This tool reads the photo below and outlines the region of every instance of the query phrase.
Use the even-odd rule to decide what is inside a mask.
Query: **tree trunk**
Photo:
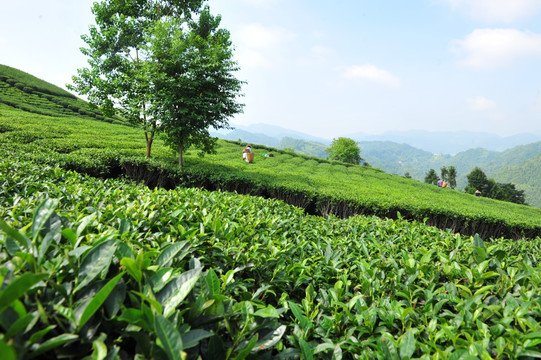
[[[180,141],[179,144],[179,166],[182,167],[183,165],[183,141]]]
[[[150,132],[150,136],[149,138],[148,133],[149,132],[145,131],[145,136],[147,148],[146,151],[146,157],[149,158],[151,157],[151,150],[154,136],[156,127],[156,123],[155,122],[152,126],[152,131]]]

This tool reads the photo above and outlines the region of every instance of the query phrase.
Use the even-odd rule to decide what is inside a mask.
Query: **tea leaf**
[[[10,237],[16,240],[19,245],[20,245],[27,250],[29,250],[31,246],[31,241],[17,230],[13,228],[6,223],[4,221],[0,220],[0,230],[1,230]]]
[[[5,343],[3,339],[0,339],[0,354],[2,354],[2,359],[5,360],[16,360],[17,358],[13,349],[9,345]]]
[[[186,241],[180,241],[182,242],[175,243],[168,246],[164,249],[162,251],[156,260],[156,264],[163,267],[170,266],[169,262],[176,256],[176,260],[180,260],[188,254],[188,249],[192,246]],[[184,251],[184,253],[177,257],[177,254],[182,251]]]
[[[259,350],[263,350],[271,347],[278,343],[283,336],[287,328],[286,325],[282,325],[278,327],[278,328],[261,338],[255,347]]]
[[[25,273],[17,278],[6,286],[0,293],[0,314],[9,306],[16,300],[20,297],[26,294],[26,292],[36,284],[47,277],[47,274],[39,274]]]
[[[310,346],[306,341],[302,339],[298,339],[301,350],[303,360],[312,360],[314,359],[313,355],[314,355],[312,350]]]
[[[35,241],[38,236],[40,231],[44,228],[44,225],[54,212],[57,207],[59,203],[59,199],[47,199],[41,203],[38,207],[34,215],[31,230],[33,241]]]
[[[261,309],[255,312],[254,315],[259,317],[266,318],[277,318],[280,316],[279,315],[276,309],[271,305],[267,305],[267,307],[263,309]]]
[[[258,340],[258,334],[256,333],[250,340],[239,352],[234,358],[234,360],[244,360],[250,353],[255,346]]]
[[[168,320],[163,316],[157,313],[154,320],[154,325],[157,336],[160,341],[162,347],[170,360],[182,360],[181,353],[183,349],[183,345],[181,336],[176,327]]]
[[[201,340],[202,340],[209,337],[214,336],[214,333],[204,330],[200,329],[193,329],[195,330],[191,330],[186,333],[182,334],[182,339],[183,347],[184,349],[188,349],[197,346]]]
[[[414,352],[415,352],[416,344],[416,340],[414,335],[414,331],[410,328],[403,336],[401,339],[399,349],[400,353],[400,357],[404,358],[405,357],[411,358]]]
[[[63,334],[58,336],[57,336],[46,341],[39,345],[28,357],[29,360],[36,357],[46,352],[58,347],[75,340],[78,339],[78,335],[72,334]]]
[[[164,316],[169,316],[174,310],[184,299],[192,289],[201,275],[202,268],[199,267],[185,272],[176,278],[170,281],[156,296],[157,300],[164,306]]]
[[[82,262],[79,272],[78,280],[79,282],[74,292],[76,292],[87,285],[105,270],[109,267],[110,264],[117,245],[117,241],[113,239],[107,240],[99,244],[91,249]]]
[[[120,273],[106,283],[87,305],[83,311],[81,316],[78,322],[78,329],[82,328],[86,323],[94,314],[101,306],[105,301],[118,282],[125,273]]]

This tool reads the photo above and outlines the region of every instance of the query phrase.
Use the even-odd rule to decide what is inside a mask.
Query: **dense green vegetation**
[[[374,214],[380,216],[395,218],[399,212],[404,218],[426,220],[429,224],[466,234],[478,233],[484,236],[505,236],[510,238],[535,237],[541,232],[540,222],[541,210],[482,198],[478,199],[473,196],[449,189],[442,189],[398,176],[392,176],[376,169],[284,153],[272,148],[276,156],[272,158],[258,157],[269,148],[255,148],[256,160],[252,165],[241,161],[240,150],[242,145],[232,142],[220,141],[217,153],[203,157],[193,151],[185,157],[186,169],[180,170],[171,151],[158,142],[155,147],[154,159],[148,162],[142,159],[145,149],[144,139],[138,129],[79,118],[43,116],[14,109],[0,104],[0,126],[5,143],[4,151],[16,151],[19,157],[45,164],[59,164],[65,168],[101,177],[117,177],[122,175],[141,181],[150,186],[164,186],[170,188],[178,185],[227,190],[280,199],[305,209],[310,213],[326,216],[331,214],[343,217],[359,214]]]
[[[4,285],[0,293],[0,348],[4,359],[68,357],[102,359],[152,358],[187,359],[267,359],[271,358],[384,359],[528,358],[541,357],[541,316],[539,251],[541,240],[519,241],[466,238],[415,222],[384,220],[373,217],[355,217],[343,220],[305,215],[301,210],[273,200],[192,189],[154,190],[117,180],[100,180],[3,156],[0,162],[0,218],[0,272]]]
[[[217,153],[203,157],[191,150],[183,170],[175,166],[175,155],[158,140],[151,160],[144,159],[146,145],[140,129],[62,113],[51,101],[39,105],[54,116],[21,110],[28,94],[22,93],[12,106],[0,103],[0,284],[0,351],[3,360],[36,358],[141,359],[271,359],[378,359],[541,358],[541,270],[539,262],[539,209],[485,199],[391,175],[377,169],[343,164],[255,146],[256,160],[252,165],[241,160],[240,143],[219,141]],[[530,235],[531,240],[463,235],[467,230],[481,233],[508,232],[513,236]],[[240,194],[253,194],[283,199],[297,207],[279,201]],[[357,212],[397,218],[393,220],[370,216],[349,216]],[[239,193],[182,188],[176,185],[234,191]],[[465,230],[462,235],[427,225]],[[274,152],[274,158],[262,158],[262,152]],[[311,216],[300,208],[327,217]],[[417,217],[423,221],[411,222],[405,217]],[[137,180],[150,188],[121,177]]]
[[[20,109],[30,113],[59,117],[69,116],[88,117],[99,120],[116,123],[124,123],[120,118],[105,118],[102,113],[88,103],[77,98],[72,94],[40,79],[16,69],[0,64],[0,104],[5,104],[11,107]]]

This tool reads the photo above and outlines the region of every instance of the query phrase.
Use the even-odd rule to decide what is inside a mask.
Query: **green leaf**
[[[312,325],[310,321],[303,314],[301,309],[299,305],[293,302],[289,301],[288,300],[289,307],[294,315],[300,323],[301,327],[304,331],[307,331],[310,326]]]
[[[30,313],[26,315],[22,317],[21,317],[10,326],[8,330],[5,334],[5,338],[9,338],[13,337],[28,326],[32,321],[33,320],[34,320],[39,316],[35,313]]]
[[[476,296],[480,294],[483,294],[489,291],[496,286],[494,285],[487,285],[482,287],[475,292],[473,296],[475,297]]]
[[[16,360],[17,358],[14,351],[9,345],[5,343],[3,339],[0,339],[0,354],[2,354],[2,360]]]
[[[47,277],[47,274],[39,274],[25,273],[17,278],[5,287],[0,293],[0,314],[17,299],[22,296],[31,288],[36,284]]]
[[[92,316],[101,306],[105,301],[118,282],[125,273],[121,273],[116,276],[107,282],[98,292],[87,305],[83,311],[81,316],[78,322],[78,328],[81,329]]]
[[[70,242],[73,246],[75,244],[77,240],[77,236],[73,230],[69,228],[66,228],[61,231],[62,236],[63,236],[70,241]]]
[[[156,295],[157,300],[164,306],[164,316],[169,316],[174,310],[184,299],[192,289],[201,275],[202,268],[197,268],[186,271],[176,278],[172,280],[165,286],[163,290]]]
[[[17,243],[25,249],[28,250],[31,248],[31,241],[17,230],[13,228],[2,220],[0,220],[0,230],[1,230],[10,237],[17,241]]]
[[[473,257],[477,264],[479,264],[487,259],[487,252],[485,248],[483,240],[476,234],[473,239]]]
[[[50,339],[44,342],[37,347],[36,350],[31,353],[28,358],[30,359],[39,356],[44,353],[58,347],[75,340],[78,339],[78,335],[72,334],[63,334],[56,337]]]
[[[211,298],[215,296],[213,295],[217,295],[221,294],[220,280],[216,274],[213,269],[210,269],[205,277],[205,281],[207,286],[208,292],[208,298]]]
[[[261,338],[257,344],[256,347],[257,350],[263,350],[271,347],[278,343],[283,336],[287,328],[287,326],[286,325],[282,325],[278,327],[278,328]]]
[[[168,282],[171,278],[173,274],[173,268],[172,268],[166,267],[168,268],[161,268],[151,277],[150,282],[151,282],[153,291],[156,293],[162,290],[163,288]]]
[[[531,350],[527,349],[529,350],[524,350],[520,352],[519,356],[522,357],[539,358],[541,358],[541,352],[533,350]]]
[[[399,352],[400,350],[400,357],[402,358],[406,357],[411,358],[415,351],[416,345],[416,340],[414,335],[414,331],[410,328],[402,337],[400,341]]]
[[[302,339],[298,339],[301,350],[303,360],[312,360],[314,359],[313,354],[314,356],[312,349],[308,343],[304,340]]]
[[[279,315],[276,309],[272,305],[268,305],[266,308],[262,309],[259,310],[254,313],[255,316],[258,316],[264,318],[277,318],[280,316]]]
[[[171,244],[164,249],[162,251],[156,260],[156,264],[162,267],[170,266],[169,262],[174,258],[178,261],[183,258],[188,254],[188,250],[192,245],[186,241],[182,241],[180,242]],[[177,255],[180,251],[184,251],[184,253],[177,257]]]
[[[129,274],[138,282],[136,283],[140,283],[142,279],[142,272],[138,267],[138,265],[135,259],[125,257],[120,260],[120,265],[124,267]]]
[[[235,357],[234,360],[244,360],[250,353],[257,343],[258,339],[258,334],[256,333],[250,340],[239,352]]]
[[[84,259],[79,269],[78,284],[74,291],[76,292],[87,285],[110,266],[111,261],[117,245],[117,241],[113,239],[104,241],[91,249]]]
[[[183,345],[181,336],[176,327],[168,320],[163,316],[158,313],[155,317],[154,323],[156,334],[160,342],[162,347],[170,360],[182,360],[182,356],[181,353],[183,349]]]
[[[189,331],[186,333],[182,334],[182,339],[183,347],[184,349],[188,349],[197,346],[201,340],[202,340],[209,337],[214,336],[214,333],[201,329],[196,329]]]
[[[39,232],[43,229],[45,224],[54,212],[57,207],[59,203],[59,199],[47,199],[41,203],[34,214],[31,230],[33,240],[34,242],[39,235]]]
[[[378,340],[378,344],[383,354],[385,359],[393,360],[397,360],[399,359],[398,354],[395,347],[393,341],[389,338],[383,337],[379,339]]]

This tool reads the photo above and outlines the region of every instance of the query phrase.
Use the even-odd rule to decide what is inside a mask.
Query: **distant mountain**
[[[247,131],[240,129],[236,129],[228,132],[221,132],[211,131],[211,135],[224,139],[229,140],[233,140],[235,141],[240,139],[243,142],[264,145],[274,147],[278,147],[280,139],[261,133],[255,133]]]
[[[361,142],[368,141],[389,141],[399,143],[405,143],[417,148],[439,154],[454,154],[474,148],[481,148],[493,151],[503,151],[519,145],[528,144],[534,142],[541,141],[541,134],[521,134],[505,137],[487,133],[462,131],[452,132],[434,132],[415,130],[410,131],[403,131],[387,132],[376,135],[372,135],[361,133],[350,134],[345,136]]]
[[[277,126],[265,124],[253,124],[245,126],[241,125],[234,125],[235,130],[242,130],[253,133],[262,134],[280,140],[285,137],[321,143],[327,145],[332,141],[324,138],[317,137],[304,133],[284,128]]]
[[[283,137],[278,146],[279,149],[288,148],[294,149],[296,153],[305,154],[305,155],[314,156],[321,158],[326,158],[328,154],[324,150],[328,148],[328,146],[319,142],[296,139],[289,137]]]

